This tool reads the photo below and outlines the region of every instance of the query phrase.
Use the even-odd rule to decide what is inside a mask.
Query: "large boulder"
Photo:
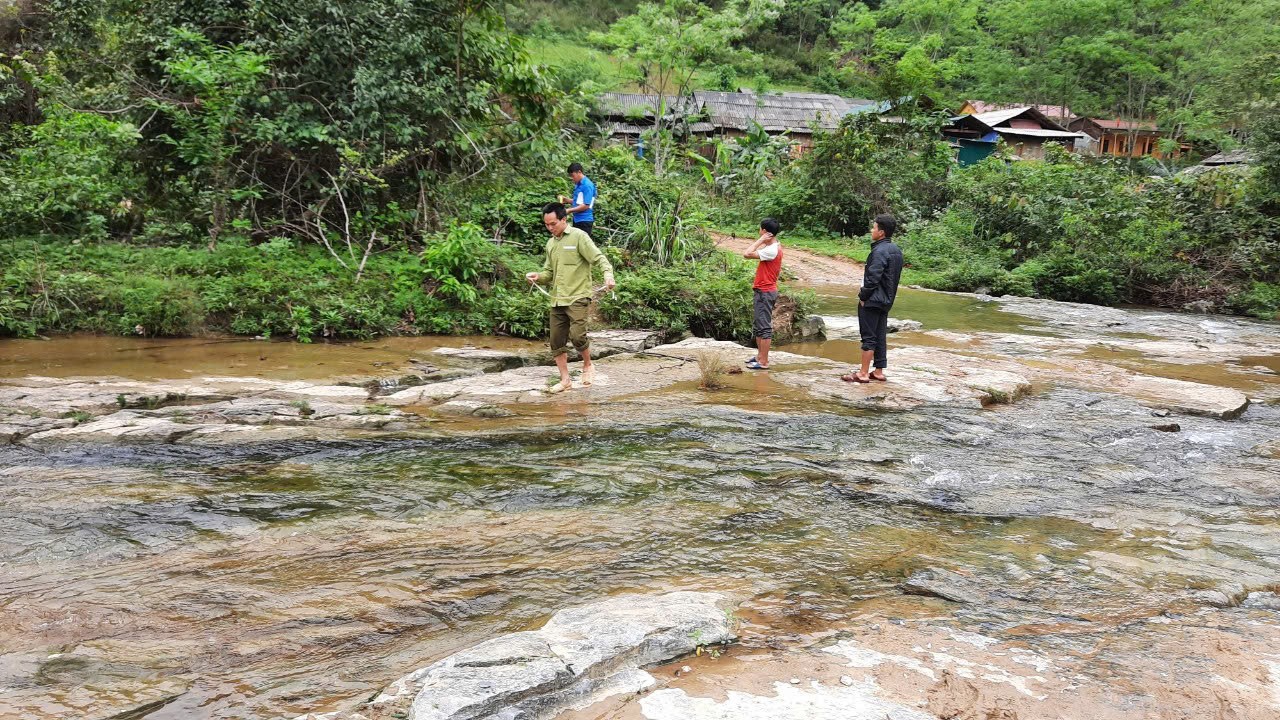
[[[500,717],[506,720],[528,720],[551,717],[563,710],[620,692],[637,692],[655,683],[641,668],[692,653],[699,647],[735,640],[730,614],[722,608],[726,599],[714,593],[674,592],[660,595],[627,595],[557,612],[541,630],[504,635],[459,652],[401,678],[357,712],[311,716],[329,718],[404,717],[406,706],[409,720],[472,720]]]
[[[797,305],[794,299],[786,295],[780,295],[776,303],[772,317],[773,337],[775,344],[782,344],[812,340],[818,340],[825,336],[825,325],[821,316],[814,316],[796,317]]]
[[[499,372],[524,366],[530,364],[530,354],[521,351],[466,346],[458,348],[448,347],[439,348],[433,351],[435,355],[446,358],[449,362],[475,368],[487,373]]]
[[[860,337],[860,325],[857,317],[845,316],[821,316],[820,318],[824,324],[826,337],[830,339],[856,339]],[[924,325],[918,321],[904,318],[890,317],[887,324],[888,333],[920,331]]]
[[[1247,396],[1234,389],[1174,379],[1135,374],[1116,374],[1098,389],[1132,397],[1151,407],[1189,414],[1228,419],[1238,417],[1250,405]]]

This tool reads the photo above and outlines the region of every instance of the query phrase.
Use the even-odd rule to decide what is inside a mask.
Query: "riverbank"
[[[300,244],[281,238],[260,244],[227,237],[215,248],[82,241],[63,238],[29,238],[0,241],[0,336],[31,337],[81,332],[148,337],[175,337],[231,335],[303,342],[395,336],[476,335],[540,338],[547,334],[547,298],[526,283],[523,274],[541,267],[541,243],[536,247],[494,242],[473,226],[463,225],[426,239],[422,247],[399,247],[376,253],[360,264],[312,244]],[[679,263],[660,265],[633,254],[607,247],[619,281],[616,291],[597,297],[595,316],[603,327],[652,329],[673,337],[688,333],[738,340],[749,339],[752,266],[738,258],[716,252],[703,238],[701,246],[692,242]],[[807,309],[807,297],[794,297],[795,310],[801,318]]]
[[[1061,705],[1108,718],[1209,716],[1227,706],[1241,718],[1263,717],[1277,617],[1269,605],[1280,583],[1276,441],[1280,441],[1280,331],[1261,321],[904,291],[885,385],[840,383],[852,354],[851,288],[817,286],[829,337],[784,347],[770,373],[728,375],[723,391],[698,390],[698,354],[715,352],[736,366],[751,352],[738,345],[698,339],[666,346],[645,335],[599,363],[595,386],[553,396],[543,392],[554,371],[534,344],[411,338],[333,346],[243,341],[221,344],[101,338],[50,342],[0,386],[10,444],[1,447],[5,573],[1,713],[32,717],[188,716],[252,718],[355,711],[398,678],[504,634],[541,628],[556,612],[626,593],[717,592],[738,620],[739,645],[645,670],[656,682],[641,694],[609,697],[572,718],[823,717],[813,708],[866,706],[946,718],[964,710],[1035,717]],[[128,362],[93,366],[87,341],[110,343]],[[1172,665],[1179,685],[1159,682]]]

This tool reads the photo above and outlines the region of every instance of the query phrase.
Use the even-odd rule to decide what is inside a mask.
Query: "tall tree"
[[[665,0],[661,3],[640,4],[635,14],[619,20],[605,33],[596,35],[595,40],[635,64],[639,71],[638,83],[647,91],[659,97],[653,142],[655,169],[659,175],[663,175],[670,150],[669,134],[679,115],[667,107],[666,96],[684,97],[689,93],[696,73],[741,52],[733,46],[752,27],[776,17],[782,0],[731,1],[718,11],[696,0]]]

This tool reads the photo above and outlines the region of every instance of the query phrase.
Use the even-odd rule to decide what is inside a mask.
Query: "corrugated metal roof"
[[[989,126],[994,127],[1010,120],[1023,114],[1030,109],[1028,105],[1023,107],[1010,108],[979,113],[972,116]]]
[[[1016,118],[1032,120],[1039,124],[1041,128],[1063,132],[1069,132],[1068,129],[1057,123],[1032,106],[1020,107],[975,114],[972,116],[989,126],[995,128]]]
[[[1131,130],[1135,129],[1142,130],[1156,131],[1157,127],[1155,123],[1147,121],[1131,121],[1116,119],[1088,118],[1100,127],[1107,129]]]
[[[810,132],[812,127],[828,130],[838,127],[841,118],[852,108],[871,103],[865,100],[818,93],[796,93],[760,94],[745,92],[695,91],[692,96],[705,110],[711,123],[722,128],[746,130],[755,122],[768,132]]]
[[[1084,133],[1037,128],[1012,128],[998,127],[994,130],[1001,135],[1038,137],[1057,138],[1079,138],[1084,137]]]
[[[1069,107],[1065,106],[1038,104],[1013,104],[995,103],[973,100],[968,100],[968,104],[972,106],[977,114],[1021,107],[1033,107],[1051,118],[1064,119],[1070,120],[1076,117]]]
[[[651,94],[627,93],[601,93],[597,99],[596,108],[598,112],[609,115],[627,115],[637,110],[643,110],[647,116],[657,115],[660,100],[664,101],[668,112],[690,113],[700,107],[693,98],[670,95],[662,96]]]
[[[1254,162],[1254,156],[1252,152],[1246,149],[1238,149],[1229,152],[1216,154],[1204,160],[1201,164],[1211,166],[1238,164],[1248,164]]]

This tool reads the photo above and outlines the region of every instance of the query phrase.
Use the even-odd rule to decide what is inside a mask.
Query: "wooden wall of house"
[[[1159,148],[1160,135],[1152,134],[1139,134],[1132,137],[1126,132],[1107,133],[1099,140],[1100,154],[1121,157],[1138,157],[1151,156],[1159,159],[1166,156]],[[1178,157],[1181,152],[1175,151],[1172,157]]]

